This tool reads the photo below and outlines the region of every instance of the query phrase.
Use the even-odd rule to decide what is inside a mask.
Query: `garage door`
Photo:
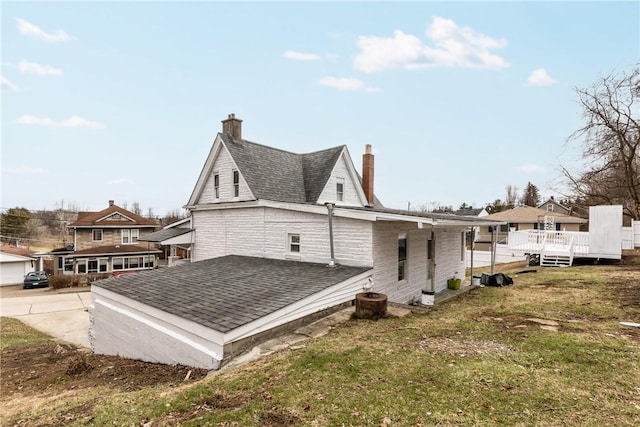
[[[25,264],[24,260],[19,262],[8,262],[2,263],[2,266],[0,268],[0,286],[22,283],[26,273],[25,268]]]

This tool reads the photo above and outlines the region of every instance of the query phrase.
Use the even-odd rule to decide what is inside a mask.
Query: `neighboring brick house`
[[[54,267],[54,274],[72,274],[105,273],[151,269],[156,268],[158,255],[161,251],[151,244],[140,240],[157,229],[159,225],[156,221],[148,219],[115,205],[111,199],[107,208],[97,212],[79,212],[77,220],[67,226],[73,237],[73,244],[66,247],[53,250],[51,254],[55,256]]]
[[[474,217],[412,212],[385,208],[374,195],[374,157],[368,144],[363,155],[362,176],[357,172],[346,146],[342,145],[307,154],[296,154],[242,139],[241,121],[231,114],[223,123],[223,132],[218,134],[185,208],[190,211],[191,235],[178,231],[185,242],[190,242],[192,264],[97,282],[92,287],[92,349],[98,353],[117,354],[154,362],[178,363],[215,369],[226,359],[270,334],[352,301],[365,284],[372,282],[374,291],[386,294],[390,302],[419,304],[423,291],[440,292],[446,289],[448,279],[456,275],[462,279],[465,274],[465,233],[470,227],[501,223]],[[165,230],[150,239],[170,239]]]

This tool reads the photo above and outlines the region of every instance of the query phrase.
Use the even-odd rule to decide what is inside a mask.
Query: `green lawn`
[[[640,267],[622,266],[584,266],[561,269],[539,269],[538,273],[520,274],[506,270],[516,281],[510,288],[480,288],[427,312],[376,321],[350,321],[331,331],[328,335],[301,343],[295,349],[279,352],[254,363],[186,386],[147,389],[131,393],[115,392],[97,397],[89,416],[76,421],[74,425],[140,425],[151,420],[153,426],[171,425],[370,426],[537,426],[640,426],[640,330],[620,326],[619,321],[640,321]]]

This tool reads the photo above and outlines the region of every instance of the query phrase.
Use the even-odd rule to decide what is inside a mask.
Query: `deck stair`
[[[540,266],[553,267],[568,267],[572,265],[574,256],[574,237],[569,237],[568,242],[565,238],[561,240],[552,238],[547,239],[546,235],[545,237],[540,254]]]

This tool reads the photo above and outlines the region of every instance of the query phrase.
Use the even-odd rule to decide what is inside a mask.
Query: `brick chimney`
[[[110,207],[114,205],[114,200],[110,200],[108,201],[109,207]]]
[[[367,199],[369,207],[374,205],[374,156],[371,152],[371,145],[367,144],[365,147],[365,152],[363,155],[362,178],[362,183],[363,189]]]
[[[227,119],[222,120],[223,127],[222,132],[229,135],[236,142],[242,143],[242,120],[236,118],[234,113],[229,114]]]

